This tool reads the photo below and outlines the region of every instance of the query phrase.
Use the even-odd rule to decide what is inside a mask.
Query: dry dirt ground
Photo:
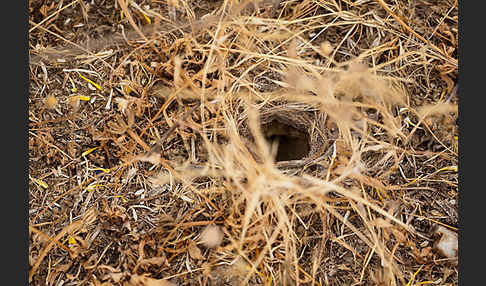
[[[457,285],[458,181],[457,79],[458,73],[458,1],[390,0],[167,0],[29,0],[29,256],[31,285],[420,285]]]

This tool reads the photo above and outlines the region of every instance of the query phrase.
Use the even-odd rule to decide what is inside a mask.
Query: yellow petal
[[[91,153],[100,147],[98,146],[99,147],[95,147],[85,151],[80,155],[83,157]]]
[[[46,189],[49,187],[47,183],[42,180],[38,179],[34,179],[35,182],[42,187]]]
[[[142,14],[147,22],[149,23],[147,24],[151,24],[151,20],[148,16],[143,13]]]
[[[77,243],[76,239],[74,237],[70,236],[69,236],[68,240],[68,244],[71,245],[76,245]]]
[[[91,170],[98,171],[103,171],[105,173],[109,173],[110,171],[110,169],[102,168],[95,168]]]
[[[94,184],[96,185],[91,185],[87,186],[86,191],[93,191],[97,188],[102,186],[104,185],[98,184]]]
[[[86,81],[90,83],[98,89],[101,90],[103,89],[101,88],[100,85],[97,84],[91,80],[85,77],[81,74],[78,71],[78,73],[82,79],[83,78]]]
[[[450,166],[444,167],[438,170],[440,171],[438,172],[443,171],[451,171],[456,172],[458,171],[458,167],[454,165],[455,166]]]

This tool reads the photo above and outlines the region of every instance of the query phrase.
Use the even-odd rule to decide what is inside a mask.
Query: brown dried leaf
[[[155,257],[144,259],[139,262],[140,267],[148,265],[149,266],[157,266],[159,267],[163,265],[168,266],[170,266],[166,257],[165,256],[161,256],[159,257]]]
[[[118,283],[120,282],[122,278],[129,276],[129,273],[127,272],[122,272],[118,269],[108,265],[99,265],[98,268],[100,270],[104,273],[106,269],[107,273],[101,277],[102,280],[106,280],[111,279],[114,283]]]
[[[195,241],[190,241],[189,245],[188,246],[188,252],[190,257],[194,259],[200,260],[204,260],[205,258],[202,254],[201,250],[197,247],[197,245]]]
[[[104,276],[104,279],[110,279],[115,283],[119,283],[123,277],[125,277],[129,274],[125,272],[120,272],[122,273],[109,273]]]
[[[52,274],[50,275],[49,276],[48,281],[48,285],[53,285],[54,282],[59,275],[60,274],[62,274],[68,271],[72,265],[72,262],[68,262],[68,263],[62,265],[56,266]]]

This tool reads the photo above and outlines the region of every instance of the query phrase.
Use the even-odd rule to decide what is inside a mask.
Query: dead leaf
[[[122,273],[111,273],[105,274],[107,275],[102,278],[106,279],[110,279],[115,283],[119,283],[123,277],[125,277],[129,274],[125,272],[120,272]]]
[[[166,257],[165,256],[161,256],[159,257],[155,257],[144,259],[143,259],[139,262],[139,266],[141,267],[146,266],[155,266],[159,267],[163,265],[168,266],[170,266]]]
[[[111,279],[114,283],[118,283],[120,282],[122,278],[130,276],[128,272],[122,272],[118,269],[108,265],[99,265],[98,268],[103,274],[106,270],[107,273],[101,277],[101,280],[106,280]]]
[[[454,82],[450,77],[449,75],[445,74],[441,74],[440,76],[443,81],[446,82],[447,86],[447,92],[451,92],[453,90],[454,86]]]
[[[188,250],[189,256],[193,259],[202,260],[206,259],[205,258],[202,254],[201,250],[197,247],[197,245],[195,241],[190,241],[189,245],[188,246]]]
[[[52,274],[49,276],[48,281],[48,285],[53,285],[53,284],[57,277],[58,279],[59,274],[62,274],[66,272],[71,268],[72,264],[71,262],[67,263],[62,265],[56,266]]]

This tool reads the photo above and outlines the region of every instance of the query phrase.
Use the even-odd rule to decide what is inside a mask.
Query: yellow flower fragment
[[[93,148],[92,148],[85,151],[81,154],[82,157],[86,156],[94,151],[100,147],[98,146]]]
[[[96,188],[104,186],[100,184],[93,184],[95,185],[91,185],[87,186],[86,191],[89,191],[90,192],[95,190]]]
[[[86,81],[90,83],[94,86],[99,90],[103,90],[102,89],[100,86],[100,85],[97,84],[91,80],[85,77],[80,73],[78,71],[78,73],[82,79],[83,78]]]
[[[418,270],[414,273],[409,281],[406,285],[408,286],[412,285],[411,284],[415,279],[415,278],[417,275],[421,270],[423,266],[424,265],[420,266]]]
[[[101,171],[105,173],[109,173],[110,171],[110,169],[102,168],[95,168],[91,170],[97,171]]]
[[[42,180],[33,178],[31,179],[38,185],[39,185],[45,189],[47,189],[49,187],[47,183]]]
[[[114,198],[119,198],[125,203],[129,201],[123,196],[121,195],[115,195]]]
[[[71,245],[77,245],[77,242],[75,238],[71,236],[69,236],[68,240],[68,244]]]
[[[143,13],[142,14],[147,22],[149,23],[147,24],[151,24],[151,20],[148,16]]]
[[[458,171],[458,167],[454,165],[452,166],[450,166],[444,167],[438,170],[440,171],[438,172],[443,171],[451,171],[456,172]]]

